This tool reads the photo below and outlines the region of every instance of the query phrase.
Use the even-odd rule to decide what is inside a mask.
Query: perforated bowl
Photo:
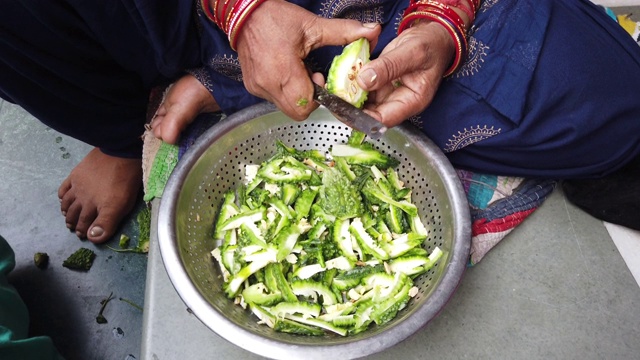
[[[270,104],[264,103],[246,109],[227,118],[205,132],[185,154],[170,177],[161,200],[158,218],[158,237],[162,258],[171,281],[183,301],[202,322],[221,337],[247,350],[269,358],[294,359],[349,359],[373,354],[397,344],[423,327],[443,308],[459,283],[468,259],[470,246],[470,221],[467,200],[457,176],[444,154],[428,139],[408,123],[388,130],[382,139],[373,142],[378,149],[400,160],[397,170],[407,187],[412,188],[412,200],[418,208],[422,220],[431,232],[423,247],[430,251],[438,245],[445,253],[433,269],[414,280],[419,292],[393,320],[382,326],[372,326],[366,331],[353,336],[342,337],[329,334],[319,337],[295,335],[276,332],[264,325],[258,324],[255,316],[226,298],[222,290],[222,278],[210,254],[215,245],[213,239],[213,223],[225,192],[243,181],[245,165],[263,162],[274,153],[277,139],[300,150],[313,149],[328,151],[332,144],[346,142],[351,129],[338,121],[324,108],[319,108],[305,122],[294,122]]]

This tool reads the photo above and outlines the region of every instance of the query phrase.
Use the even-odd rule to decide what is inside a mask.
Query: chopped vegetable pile
[[[394,167],[399,161],[380,152],[364,139],[364,134],[353,130],[346,144],[334,144],[328,156],[317,150],[300,151],[278,141],[276,154],[262,164],[246,165],[244,184],[226,193],[215,223],[214,237],[222,244],[211,252],[220,269],[224,282],[223,288],[226,295],[256,315],[260,323],[282,332],[309,335],[323,335],[327,332],[345,336],[362,332],[372,323],[380,325],[392,320],[418,291],[412,280],[433,267],[443,253],[437,246],[430,254],[422,246],[429,234],[411,200],[411,190],[405,187]]]

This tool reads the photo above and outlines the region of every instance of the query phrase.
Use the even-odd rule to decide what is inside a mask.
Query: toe
[[[103,208],[90,226],[87,235],[88,240],[94,243],[103,243],[113,236],[117,230],[122,219],[122,214],[126,214],[127,212],[121,210],[117,210],[109,208]]]
[[[78,218],[77,223],[75,227],[75,232],[78,237],[82,239],[86,239],[90,227],[97,217],[97,211],[95,207],[89,206],[84,206]]]
[[[77,202],[73,202],[68,206],[66,210],[63,210],[63,214],[67,228],[75,231],[82,210],[82,206]]]
[[[58,198],[62,201],[67,194],[71,188],[71,180],[68,178],[63,181],[58,190]]]

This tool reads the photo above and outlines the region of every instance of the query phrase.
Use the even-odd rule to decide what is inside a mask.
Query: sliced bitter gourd
[[[366,100],[369,93],[358,86],[357,79],[358,71],[370,60],[370,47],[367,39],[362,38],[351,43],[344,48],[342,53],[334,58],[327,77],[326,87],[328,92],[338,96],[357,107],[361,108]]]

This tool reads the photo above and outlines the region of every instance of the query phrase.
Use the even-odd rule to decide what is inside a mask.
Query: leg
[[[22,107],[47,125],[61,132],[101,149],[95,149],[75,168],[59,189],[61,204],[67,226],[82,238],[86,237],[95,242],[103,242],[113,235],[122,218],[132,209],[141,185],[141,151],[149,90],[153,84],[166,81],[180,73],[180,69],[194,66],[199,52],[175,47],[175,41],[165,44],[157,37],[148,37],[155,29],[140,30],[141,20],[137,16],[162,17],[166,7],[146,7],[137,11],[126,7],[135,5],[122,2],[100,1],[91,3],[68,1],[42,3],[38,1],[25,0],[0,3],[0,32],[4,34],[0,44],[0,96]],[[184,25],[184,47],[193,46],[194,35],[188,21],[192,4],[188,2],[175,3],[182,11],[175,11],[171,21]],[[165,33],[166,28],[177,28],[170,25],[159,24],[156,33]],[[163,54],[162,63],[153,56],[157,53]],[[170,49],[178,55],[170,58]]]

